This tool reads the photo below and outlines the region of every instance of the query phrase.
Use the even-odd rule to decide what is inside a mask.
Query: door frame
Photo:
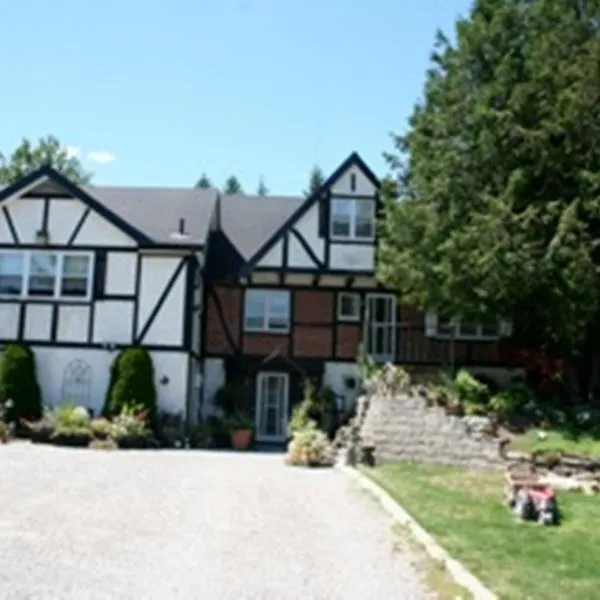
[[[290,380],[289,373],[280,371],[259,371],[256,376],[255,399],[256,433],[256,440],[260,442],[285,442],[287,438],[287,429],[289,418],[289,396]],[[284,380],[284,393],[281,401],[282,417],[281,415],[282,425],[282,431],[281,435],[261,435],[259,430],[262,413],[262,397],[261,399],[262,382],[270,377],[276,377]]]
[[[364,317],[365,337],[365,351],[377,361],[394,361],[397,353],[397,301],[395,295],[386,293],[367,293],[365,296],[365,313]],[[369,339],[372,332],[373,322],[371,321],[370,300],[376,300],[378,299],[384,299],[391,302],[391,320],[386,323],[377,323],[377,326],[388,326],[388,333],[389,345],[391,349],[391,355],[379,355],[369,352]]]

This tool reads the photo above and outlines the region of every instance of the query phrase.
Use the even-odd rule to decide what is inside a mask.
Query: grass
[[[538,440],[536,433],[539,430],[532,430],[514,437],[510,447],[512,449],[528,452],[539,451],[544,451],[576,453],[600,458],[600,438],[584,435],[575,437],[566,432],[556,430],[550,431],[545,431],[546,437],[544,440]]]
[[[600,598],[600,498],[571,493],[560,494],[559,500],[564,521],[559,527],[548,527],[517,521],[502,503],[503,477],[501,473],[471,473],[452,468],[408,463],[391,463],[364,472],[385,489],[425,527],[451,555],[462,563],[503,599],[547,599],[591,600]]]

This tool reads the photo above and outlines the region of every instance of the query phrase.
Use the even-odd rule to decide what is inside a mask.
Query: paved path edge
[[[459,562],[453,558],[449,554],[417,521],[382,488],[369,478],[365,476],[356,469],[348,466],[339,466],[340,470],[356,481],[359,486],[373,494],[387,513],[397,522],[408,527],[412,535],[424,548],[427,553],[434,559],[441,562],[455,582],[466,589],[477,600],[498,600],[497,596]]]

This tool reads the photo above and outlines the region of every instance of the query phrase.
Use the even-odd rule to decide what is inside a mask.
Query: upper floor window
[[[290,323],[290,292],[286,290],[282,290],[248,289],[245,294],[244,321],[244,330],[251,332],[265,332],[284,333],[289,331]]]
[[[91,285],[92,257],[91,253],[69,252],[25,251],[6,251],[0,253],[0,296],[29,298],[68,299],[82,300],[90,298],[91,293]]]
[[[360,199],[334,198],[331,200],[330,215],[330,234],[332,239],[355,240],[361,241],[374,239],[375,227],[375,201],[371,199]]]
[[[361,309],[360,294],[343,292],[338,295],[338,319],[342,321],[360,321],[360,311]]]

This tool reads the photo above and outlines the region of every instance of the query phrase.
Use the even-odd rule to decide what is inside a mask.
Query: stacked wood
[[[507,494],[516,488],[525,485],[541,485],[552,486],[555,490],[574,491],[581,491],[587,494],[595,494],[600,492],[600,459],[570,453],[538,451],[531,453],[508,451],[505,444],[501,450],[503,458],[508,462],[506,476]]]

